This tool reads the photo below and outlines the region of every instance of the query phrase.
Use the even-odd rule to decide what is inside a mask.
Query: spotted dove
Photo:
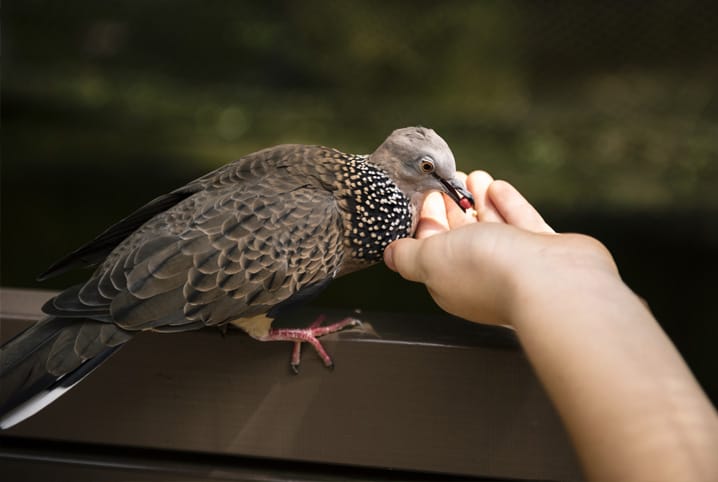
[[[316,294],[333,279],[380,262],[385,247],[394,240],[413,235],[425,194],[434,189],[445,193],[465,210],[473,205],[473,199],[456,176],[454,156],[445,141],[433,131],[419,126],[396,130],[370,155],[350,155],[325,146],[281,145],[244,156],[146,204],[58,262],[39,277],[40,281],[76,267],[98,266],[87,282],[62,291],[42,307],[48,316],[3,346],[0,351],[1,427],[6,428],[34,414],[78,382],[140,331],[179,332],[214,326],[236,325],[258,340],[293,340],[292,368],[298,367],[300,342],[310,342],[327,367],[333,364],[317,338],[358,323],[350,318],[328,326],[313,325],[304,329],[271,329],[272,320],[286,307]]]

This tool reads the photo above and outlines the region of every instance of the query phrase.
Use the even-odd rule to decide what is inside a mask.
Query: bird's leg
[[[294,344],[290,365],[295,373],[298,373],[298,368],[300,364],[301,358],[301,349],[302,341],[295,341]],[[308,328],[311,329],[315,328],[319,326],[325,321],[326,317],[324,314],[320,314],[315,320]]]
[[[297,329],[271,329],[268,334],[260,338],[261,341],[293,341],[294,345],[290,362],[292,370],[298,374],[301,357],[301,343],[306,342],[311,344],[326,367],[333,368],[334,364],[331,358],[327,353],[319,341],[319,337],[340,331],[347,328],[359,325],[361,322],[354,318],[347,318],[335,323],[325,326],[321,326],[325,318],[322,314],[309,327]]]
[[[323,314],[319,314],[315,320],[307,327],[311,329],[318,327],[322,325],[326,319],[326,316]]]

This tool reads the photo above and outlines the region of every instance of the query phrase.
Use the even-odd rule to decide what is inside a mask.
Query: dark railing
[[[459,477],[522,478],[551,480],[580,479],[580,472],[560,422],[509,330],[474,325],[448,317],[363,313],[364,328],[326,337],[325,345],[338,366],[329,372],[309,350],[305,350],[300,375],[293,375],[289,368],[289,343],[259,343],[234,330],[224,336],[215,330],[170,335],[147,333],[137,337],[77,387],[32,418],[0,434],[0,473],[38,481],[51,472],[59,479],[90,480],[101,474],[114,480],[127,470],[153,472],[160,481],[165,473],[183,473],[201,480],[212,477],[248,480],[291,480],[402,480]],[[41,316],[39,308],[51,292],[5,289],[0,292],[1,334],[4,341]],[[309,323],[317,313],[306,311],[295,314],[292,323]],[[329,320],[348,314],[329,311]]]

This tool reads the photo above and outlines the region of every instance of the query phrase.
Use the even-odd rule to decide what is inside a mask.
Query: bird
[[[293,371],[299,370],[301,343],[310,343],[327,368],[334,363],[317,338],[359,324],[353,317],[323,327],[321,318],[307,328],[272,328],[272,320],[290,307],[317,295],[334,279],[381,262],[384,248],[394,240],[414,235],[423,201],[430,191],[442,191],[465,211],[474,207],[474,200],[457,174],[454,156],[447,143],[432,129],[418,126],[394,130],[370,155],[346,154],[336,149],[317,145],[283,144],[248,154],[151,201],[49,267],[37,280],[41,281],[76,268],[95,267],[86,282],[65,289],[43,305],[44,318],[0,347],[0,429],[8,428],[33,415],[69,390],[140,332],[183,332],[210,327],[238,327],[259,341],[289,341],[294,343],[290,364]]]

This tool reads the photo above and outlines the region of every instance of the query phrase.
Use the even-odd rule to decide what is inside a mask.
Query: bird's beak
[[[438,179],[442,184],[444,188],[444,192],[453,200],[457,203],[461,209],[465,212],[469,209],[475,207],[474,199],[472,195],[461,182],[455,179],[448,180],[437,176]]]

